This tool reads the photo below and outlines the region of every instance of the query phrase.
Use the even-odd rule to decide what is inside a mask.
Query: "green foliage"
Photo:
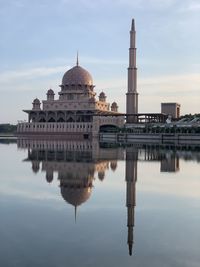
[[[188,114],[182,115],[179,119],[185,118],[188,119],[192,120],[193,119],[197,117],[200,118],[200,113],[195,113],[197,114]]]
[[[0,124],[0,133],[12,133],[16,132],[17,128],[17,126],[16,125],[6,124]]]

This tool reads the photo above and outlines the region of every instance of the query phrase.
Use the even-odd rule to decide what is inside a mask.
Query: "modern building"
[[[169,115],[174,119],[174,118],[176,119],[180,117],[180,109],[181,105],[177,103],[161,103],[161,113],[163,113]]]
[[[31,109],[22,110],[28,114],[28,122],[23,122],[18,124],[17,132],[22,135],[31,134],[35,135],[40,134],[60,134],[79,139],[80,138],[89,138],[92,136],[97,136],[101,127],[105,126],[114,127],[122,126],[124,123],[124,116],[113,116],[116,115],[121,115],[118,112],[118,106],[116,102],[114,102],[110,105],[107,101],[105,93],[102,91],[99,95],[97,100],[92,77],[90,73],[79,65],[78,56],[77,54],[77,60],[76,65],[64,74],[57,99],[56,100],[54,90],[50,89],[46,92],[47,98],[41,102],[38,98],[34,99],[32,105]]]

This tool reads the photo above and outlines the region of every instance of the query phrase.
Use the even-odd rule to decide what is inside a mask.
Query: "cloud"
[[[113,59],[98,58],[96,57],[83,57],[85,56],[81,57],[81,61],[82,61],[87,64],[88,63],[96,64],[101,65],[125,65],[127,64],[127,60]]]
[[[1,195],[10,196],[20,197],[25,198],[37,200],[45,200],[43,199],[50,200],[59,200],[59,196],[56,195],[52,193],[45,191],[34,192],[26,190],[22,190],[18,188],[12,188],[4,185],[0,190]]]
[[[66,71],[66,69],[68,69],[71,67],[62,66],[59,66],[55,67],[47,67],[33,68],[25,70],[16,70],[4,72],[0,74],[0,83],[6,83],[8,84],[15,81],[15,80],[24,79],[28,79],[33,78],[37,79],[38,77],[42,77],[51,75],[62,72],[62,73]]]
[[[200,5],[199,1],[191,1],[189,2],[184,6],[180,9],[180,12],[198,12],[200,9]]]
[[[117,3],[123,5],[129,6],[141,9],[145,9],[148,7],[146,6],[153,8],[160,9],[167,8],[173,6],[176,2],[176,0],[164,0],[166,1],[160,0],[147,0],[149,1],[143,0],[133,0],[135,1],[129,0],[117,0]]]
[[[159,76],[150,78],[142,79],[140,81],[140,86],[143,87],[156,87],[156,88],[160,87],[161,90],[159,92],[166,90],[168,94],[171,93],[177,92],[181,93],[186,92],[191,93],[191,89],[196,90],[194,91],[199,92],[200,76],[198,73],[188,73],[190,74],[171,75]]]

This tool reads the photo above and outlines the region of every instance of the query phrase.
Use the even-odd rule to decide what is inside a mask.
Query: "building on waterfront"
[[[164,113],[171,116],[174,119],[176,119],[180,117],[180,109],[181,105],[177,103],[161,103],[161,113]]]
[[[47,98],[41,102],[38,98],[34,99],[32,105],[32,109],[22,110],[28,114],[28,122],[19,123],[17,130],[18,134],[63,134],[73,138],[77,137],[78,139],[82,137],[87,139],[92,136],[97,136],[100,129],[100,127],[107,125],[111,127],[116,127],[124,125],[124,117],[118,113],[118,106],[116,102],[114,102],[110,105],[107,101],[106,94],[102,91],[99,95],[97,100],[94,88],[95,88],[91,74],[79,65],[78,56],[77,54],[77,60],[76,65],[65,73],[62,79],[62,82],[60,86],[61,90],[58,94],[58,99],[55,99],[55,93],[51,88],[47,92]]]

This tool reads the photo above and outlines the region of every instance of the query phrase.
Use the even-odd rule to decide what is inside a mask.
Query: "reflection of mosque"
[[[32,140],[18,139],[18,147],[22,148],[26,147],[28,150],[28,157],[26,161],[32,161],[32,171],[38,173],[41,167],[41,171],[46,172],[46,181],[50,183],[54,180],[55,173],[57,173],[60,186],[61,194],[64,200],[75,207],[75,215],[78,206],[87,201],[90,197],[92,191],[93,183],[96,173],[100,181],[104,179],[106,170],[110,169],[114,171],[117,167],[117,158],[123,157],[122,149],[113,149],[109,151],[105,149],[99,149],[98,142],[83,141],[49,140],[41,141],[43,140]]]
[[[103,180],[108,169],[115,171],[117,167],[117,160],[126,160],[125,170],[126,190],[127,223],[128,231],[128,236],[127,241],[129,249],[129,255],[132,255],[134,218],[134,210],[136,203],[136,194],[135,187],[137,179],[137,161],[161,161],[161,171],[169,171],[167,172],[177,171],[179,167],[179,162],[177,157],[172,153],[145,148],[140,146],[134,147],[129,147],[125,150],[122,148],[109,148],[99,147],[98,141],[82,141],[62,140],[18,139],[18,148],[26,148],[28,151],[28,156],[26,161],[31,161],[32,165],[32,170],[36,173],[40,170],[46,173],[46,178],[47,182],[51,183],[55,177],[55,173],[57,173],[60,186],[60,191],[63,198],[66,202],[74,206],[75,210],[75,220],[76,218],[77,207],[84,203],[90,198],[95,177],[97,175],[99,180]]]

